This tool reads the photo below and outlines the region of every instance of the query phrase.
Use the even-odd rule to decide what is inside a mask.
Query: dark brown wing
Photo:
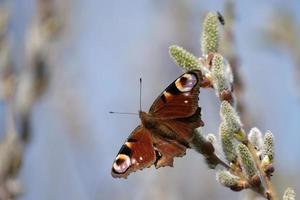
[[[173,166],[173,161],[174,157],[180,157],[186,154],[186,148],[189,148],[194,135],[193,133],[196,128],[203,125],[203,124],[200,118],[200,108],[198,108],[195,113],[195,114],[191,116],[186,118],[181,118],[161,121],[167,128],[173,132],[173,135],[168,134],[168,138],[161,134],[153,135],[153,142],[156,150],[160,153],[161,157],[155,164],[156,168],[163,166]]]
[[[166,89],[154,102],[149,111],[149,115],[158,120],[160,125],[167,128],[167,130],[161,129],[160,133],[153,135],[153,141],[155,148],[161,154],[161,158],[157,160],[155,164],[157,168],[163,166],[173,166],[173,158],[185,155],[186,150],[193,138],[194,129],[204,125],[201,119],[201,109],[198,105],[199,91],[202,80],[202,75],[200,70],[194,70],[185,73],[178,78],[171,84]]]
[[[155,163],[156,159],[156,154],[154,149],[153,144],[152,136],[149,130],[146,129],[139,125],[130,135],[127,140],[123,145],[117,155],[112,167],[112,171],[111,173],[114,178],[126,178],[130,173],[150,166]]]
[[[198,102],[199,90],[202,79],[201,71],[197,70],[193,70],[185,73],[178,78],[165,89],[154,102],[150,108],[149,113],[155,117],[162,119],[173,119],[189,117],[194,114],[198,107]]]
[[[185,73],[178,78],[171,84],[167,87],[165,91],[157,98],[153,104],[150,109],[149,114],[158,119],[165,125],[171,129],[176,135],[178,140],[182,140],[188,143],[192,140],[193,136],[193,131],[194,129],[204,125],[201,119],[201,109],[198,105],[198,101],[200,90],[200,86],[202,79],[202,75],[200,70],[194,70]]]
[[[176,134],[177,138],[177,140],[181,140],[185,142],[185,143],[189,143],[192,141],[193,137],[193,131],[197,128],[204,125],[204,124],[201,119],[201,112],[200,114],[201,109],[198,107],[194,114],[192,116],[184,118],[180,118],[168,120],[164,120],[163,123],[172,130]]]

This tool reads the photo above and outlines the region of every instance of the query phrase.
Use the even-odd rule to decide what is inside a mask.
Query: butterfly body
[[[136,128],[130,135],[121,148],[113,164],[112,171],[112,176],[126,178],[128,174],[137,170],[154,165],[157,168],[165,166],[173,166],[173,158],[185,155],[186,148],[191,147],[189,145],[193,138],[193,133],[194,129],[203,125],[200,112],[202,110],[198,106],[198,102],[199,90],[202,79],[202,74],[198,69],[185,73],[178,78],[163,91],[154,102],[148,113],[141,111],[138,113],[141,120],[141,125]]]
[[[147,129],[151,132],[152,136],[157,137],[162,137],[166,139],[168,138],[171,139],[175,139],[176,135],[175,135],[173,130],[172,130],[162,122],[164,121],[157,118],[156,118],[145,112],[141,111],[140,114],[141,123],[143,128]]]

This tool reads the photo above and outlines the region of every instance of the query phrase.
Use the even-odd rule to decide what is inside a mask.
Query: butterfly
[[[186,154],[186,148],[190,148],[190,143],[193,138],[194,129],[204,125],[203,121],[201,119],[201,109],[198,105],[198,102],[202,77],[201,71],[197,70],[193,70],[183,74],[167,87],[157,98],[152,105],[148,113],[147,112],[139,111],[139,116],[141,120],[141,125],[137,126],[130,135],[119,151],[113,163],[111,174],[115,178],[126,178],[132,172],[149,167],[153,165],[157,168],[165,166],[173,166],[173,161],[174,157],[180,157]]]

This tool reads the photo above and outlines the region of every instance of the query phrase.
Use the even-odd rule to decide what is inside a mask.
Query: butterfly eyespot
[[[197,83],[197,77],[193,74],[186,73],[175,81],[175,85],[177,89],[181,92],[188,92],[192,90]]]
[[[113,171],[116,173],[120,174],[125,173],[130,166],[131,166],[131,162],[129,157],[128,156],[123,154],[119,154],[116,158],[116,159],[113,165]]]
[[[188,102],[188,100],[185,100],[184,103],[187,104]]]

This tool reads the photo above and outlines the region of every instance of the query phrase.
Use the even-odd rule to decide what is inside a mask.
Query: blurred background
[[[169,84],[183,72],[169,58],[168,49],[170,45],[177,44],[200,56],[200,39],[202,22],[208,11],[220,11],[224,16],[226,25],[222,28],[221,53],[231,62],[235,74],[238,108],[247,131],[254,125],[264,132],[270,130],[274,133],[276,141],[275,174],[273,181],[277,192],[280,197],[287,186],[291,186],[300,195],[299,169],[300,161],[300,27],[300,4],[298,0],[282,1],[278,0],[255,2],[250,0],[242,1],[165,0],[113,1],[87,0],[83,1],[59,0],[0,0],[0,7],[0,161],[0,198],[6,199],[12,196],[22,200],[49,199],[63,200],[61,199],[85,200],[108,199],[140,200],[155,199],[177,200],[186,199],[253,199],[251,194],[244,192],[235,193],[217,183],[215,179],[215,171],[208,169],[201,155],[189,149],[185,157],[175,159],[174,168],[167,167],[157,170],[153,167],[130,175],[127,180],[111,178],[110,172],[112,163],[120,147],[131,132],[141,122],[137,116],[125,115],[110,115],[109,111],[137,112],[139,107],[139,77],[143,78],[142,108],[147,111],[156,97]],[[212,90],[202,90],[200,100],[205,126],[202,133],[217,133],[219,122],[219,102]]]

